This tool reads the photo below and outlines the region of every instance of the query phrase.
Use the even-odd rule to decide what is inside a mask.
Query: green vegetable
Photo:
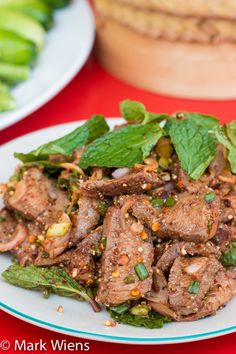
[[[8,87],[4,84],[0,82],[0,112],[1,112],[13,109],[15,108],[15,105],[14,100],[11,95]]]
[[[12,32],[3,30],[0,27],[0,61],[6,62],[11,64],[22,65],[27,65],[31,63],[36,59],[37,53],[37,48],[34,43],[27,40]]]
[[[157,142],[163,135],[163,131],[158,124],[147,124],[149,125],[132,124],[115,130],[99,138],[89,145],[82,156],[79,163],[80,167],[84,169],[90,166],[113,167],[132,167],[137,163],[142,163],[144,159],[148,156],[150,152]]]
[[[216,197],[215,193],[213,192],[209,192],[205,194],[204,199],[207,203],[210,203],[214,201]]]
[[[87,293],[86,289],[84,288],[77,282],[66,273],[62,268],[58,267],[42,268],[44,267],[36,267],[32,265],[25,267],[23,267],[17,264],[12,265],[2,273],[3,278],[9,283],[16,286],[27,289],[41,290],[43,291],[47,290],[53,293],[63,296],[70,297],[81,298],[89,302],[93,307],[97,305],[95,302]]]
[[[128,121],[142,122],[144,124],[149,123],[154,121],[156,122],[160,122],[169,118],[169,116],[165,114],[158,114],[152,113],[147,111],[145,106],[141,103],[136,101],[132,101],[127,99],[123,101],[122,101],[120,105],[120,108],[122,116]]]
[[[6,221],[6,218],[0,215],[0,224]]]
[[[230,249],[225,253],[221,256],[220,260],[223,265],[226,266],[236,266],[236,242],[232,242],[231,245]]]
[[[151,201],[152,206],[156,208],[159,208],[163,206],[164,204],[164,202],[162,198],[157,197],[153,197]]]
[[[111,308],[110,308],[112,312],[119,314],[121,314],[128,311],[128,310],[130,306],[126,303],[122,304],[115,306]]]
[[[205,127],[205,128],[209,129],[213,129],[219,126],[219,121],[217,118],[210,115],[206,115],[192,112],[193,113],[184,112],[184,117],[192,120],[199,126]]]
[[[198,294],[198,293],[200,290],[200,283],[197,281],[192,281],[189,286],[188,288],[188,292],[191,294]]]
[[[55,9],[57,9],[67,6],[71,3],[71,0],[44,0],[44,2],[50,6]]]
[[[175,205],[176,203],[176,201],[174,197],[169,196],[165,199],[164,204],[164,206],[169,207],[171,207]]]
[[[145,304],[139,304],[134,306],[130,309],[130,313],[133,315],[141,317],[145,317],[145,318],[147,317],[150,310],[150,308]]]
[[[28,79],[30,71],[29,67],[27,66],[21,65],[17,65],[6,63],[0,61],[0,80],[1,80],[10,84],[11,85],[19,82]]]
[[[77,128],[72,132],[68,134],[63,137],[40,146],[36,149],[27,154],[21,153],[15,153],[14,156],[24,162],[31,162],[39,160],[46,160],[49,155],[61,154],[65,156],[71,156],[75,149],[79,149],[105,133],[109,130],[109,128],[103,116],[93,116],[92,118],[81,126]]]
[[[140,280],[144,280],[148,278],[149,277],[149,273],[146,267],[143,263],[138,263],[134,268],[137,275]]]
[[[124,278],[124,283],[127,284],[131,284],[135,282],[135,277],[132,275],[130,275]]]
[[[235,174],[236,174],[236,147],[227,137],[222,127],[219,127],[213,131],[214,134],[219,143],[226,147],[228,151],[228,159],[230,163],[232,172]]]
[[[138,327],[143,327],[151,329],[159,328],[163,328],[164,323],[170,322],[170,320],[169,319],[158,314],[152,310],[149,312],[147,317],[145,318],[138,316],[134,315],[127,311],[127,312],[119,314],[114,312],[110,309],[107,309],[113,319],[117,321],[119,323],[130,325]]]
[[[225,127],[226,133],[228,137],[232,144],[236,147],[236,120],[235,120],[230,123],[225,125]]]
[[[213,159],[216,153],[216,144],[214,138],[208,133],[208,129],[202,126],[198,126],[193,120],[187,119],[185,120],[177,121],[173,121],[169,128],[169,132],[171,139],[181,163],[181,167],[186,171],[191,178],[195,180],[199,179],[209,165]]]
[[[45,39],[45,32],[42,26],[36,21],[30,17],[16,11],[8,10],[1,8],[0,13],[0,29],[12,32],[30,41],[35,44],[39,52],[43,48]]]
[[[53,12],[51,8],[43,1],[45,0],[0,0],[0,11],[3,9],[7,9],[16,11],[22,13],[31,17],[35,20],[37,21],[47,29],[51,28],[51,27],[53,23]]]

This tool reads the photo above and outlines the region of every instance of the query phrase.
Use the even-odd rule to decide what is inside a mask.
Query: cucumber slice
[[[40,0],[0,0],[0,12],[2,8],[3,9],[8,9],[18,11],[22,13],[31,17],[37,21],[47,29],[51,28],[53,24],[53,12],[52,10],[44,1]]]
[[[71,0],[44,0],[48,5],[55,9],[62,8],[69,5],[71,2]]]
[[[21,81],[27,80],[29,78],[30,70],[28,66],[18,65],[10,64],[2,62],[0,62],[0,80],[6,82],[11,85],[15,84]]]
[[[0,29],[0,61],[6,62],[6,63],[22,65],[27,65],[31,63],[36,59],[37,55],[37,48],[35,44],[21,37],[14,33]]]
[[[21,13],[12,10],[0,9],[0,29],[9,31],[14,33],[22,37],[31,41],[36,45],[39,51],[43,48],[45,39],[45,31],[43,27],[36,21],[30,17]]]
[[[6,85],[1,82],[0,83],[0,112],[2,112],[14,109],[15,108],[15,104],[14,100],[11,95],[9,89]]]

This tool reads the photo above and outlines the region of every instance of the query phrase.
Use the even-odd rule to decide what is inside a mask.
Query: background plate
[[[150,330],[142,328],[138,328],[122,325],[118,325],[112,328],[108,328],[104,324],[109,317],[105,310],[100,313],[94,313],[88,304],[79,302],[75,300],[52,295],[48,300],[44,299],[41,293],[29,291],[12,286],[6,283],[0,277],[0,299],[2,309],[23,320],[42,327],[74,336],[97,340],[121,343],[137,344],[165,344],[186,342],[210,338],[234,332],[236,331],[236,298],[229,303],[223,310],[218,311],[216,316],[210,317],[199,321],[187,323],[174,323],[166,324],[163,329]],[[13,156],[13,152],[27,152],[40,145],[65,134],[84,122],[79,122],[59,125],[41,130],[24,136],[17,139],[0,147],[0,161],[1,181],[7,181],[17,163]],[[11,258],[7,255],[1,255],[0,272],[9,266]],[[120,119],[108,119],[111,126],[124,122]],[[59,314],[56,310],[59,305],[63,306],[64,310],[64,314]]]
[[[55,11],[55,25],[48,33],[46,37],[46,44],[28,80],[18,85],[12,92],[16,102],[16,109],[8,112],[0,113],[0,130],[9,126],[25,117],[43,105],[52,98],[69,83],[82,67],[90,54],[94,41],[95,29],[92,11],[86,0],[74,0],[71,5],[61,10]]]

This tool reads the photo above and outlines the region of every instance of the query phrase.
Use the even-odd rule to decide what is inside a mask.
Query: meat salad
[[[110,130],[103,116],[96,115],[68,135],[43,145],[28,153],[15,153],[15,157],[21,161],[10,180],[0,186],[4,205],[0,213],[0,252],[10,252],[14,257],[14,263],[1,274],[8,283],[28,289],[42,290],[46,298],[52,293],[88,301],[96,312],[106,307],[114,322],[149,328],[158,328],[168,321],[192,321],[213,315],[236,296],[236,120],[221,127],[217,118],[197,113],[180,112],[172,116],[148,112],[142,103],[126,100],[121,103],[121,111],[126,123]]]

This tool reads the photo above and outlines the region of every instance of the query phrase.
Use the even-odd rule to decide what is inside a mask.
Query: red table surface
[[[189,100],[172,98],[149,93],[130,86],[114,78],[105,72],[96,62],[93,58],[90,58],[82,70],[72,82],[59,94],[47,104],[36,112],[14,125],[0,132],[0,145],[26,133],[45,127],[66,122],[74,121],[89,117],[95,113],[100,113],[110,117],[115,117],[119,116],[119,102],[125,98],[128,98],[141,101],[152,111],[169,113],[183,110],[196,111],[213,114],[221,118],[221,122],[227,122],[236,117],[236,101],[227,101],[217,102]],[[51,332],[26,323],[11,316],[1,311],[0,324],[1,331],[0,338],[0,348],[2,340],[8,340],[12,346],[6,353],[13,353],[13,343],[15,339],[35,342],[41,339],[49,344],[51,339],[65,339],[69,342],[87,341]],[[145,353],[182,354],[190,352],[195,353],[199,353],[203,352],[207,354],[223,353],[232,354],[236,353],[236,333],[229,335],[214,339],[192,343],[163,346],[146,346],[140,349]],[[114,354],[123,352],[128,353],[135,353],[139,350],[138,346],[112,344],[90,341],[90,349],[89,353],[105,353],[112,350]],[[52,349],[48,348],[48,353],[53,353]]]

